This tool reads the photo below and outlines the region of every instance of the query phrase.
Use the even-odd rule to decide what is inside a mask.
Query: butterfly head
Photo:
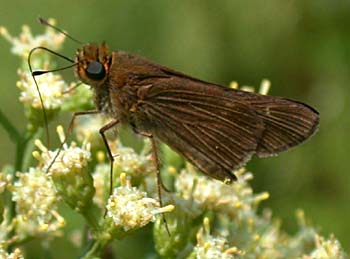
[[[109,71],[110,63],[110,59],[109,50],[106,44],[104,43],[99,45],[95,44],[88,44],[84,45],[82,49],[78,49],[76,57],[77,66],[75,71],[77,76],[85,83],[94,87],[102,85],[105,81],[107,77]]]

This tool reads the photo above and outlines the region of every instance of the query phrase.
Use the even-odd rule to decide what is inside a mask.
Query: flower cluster
[[[343,259],[347,258],[344,252],[341,247],[340,242],[333,237],[335,236],[331,236],[329,239],[325,239],[325,238],[318,235],[316,235],[315,238],[316,247],[315,248],[310,254],[311,255],[305,255],[301,258],[304,259],[322,259],[326,258]]]
[[[93,182],[95,190],[95,194],[93,198],[93,202],[99,207],[101,208],[101,209],[105,207],[106,201],[108,198],[110,190],[109,191],[110,180],[109,175],[110,177],[110,169],[111,165],[107,163],[101,162],[104,161],[104,155],[101,151],[100,153],[99,151],[100,161],[96,166],[94,171],[92,175],[93,179]]]
[[[258,204],[269,197],[268,193],[265,192],[260,194],[253,194],[253,191],[246,181],[252,179],[252,173],[246,173],[243,168],[235,173],[238,178],[237,183],[230,185],[223,184],[218,181],[208,181],[207,176],[197,174],[190,166],[188,169],[184,169],[176,179],[175,184],[177,192],[185,199],[192,199],[201,207],[206,210],[213,210],[219,212],[223,212],[232,216],[246,217],[253,212]]]
[[[210,226],[208,218],[204,218],[203,222],[203,226],[197,234],[197,245],[194,247],[192,255],[188,259],[194,258],[203,259],[233,259],[237,257],[243,253],[236,248],[238,247],[230,247],[228,246],[226,238],[221,236],[215,237],[210,234]]]
[[[86,116],[81,116],[76,118],[74,126],[74,130],[76,135],[79,142],[83,142],[84,140],[88,139],[91,144],[92,148],[96,149],[101,149],[105,148],[100,134],[99,131],[102,127],[108,123],[108,119],[104,116],[97,114],[96,115]]]
[[[86,141],[83,143],[82,147],[78,147],[76,143],[72,141],[69,147],[66,141],[66,137],[62,126],[57,126],[57,132],[63,147],[54,151],[49,150],[44,146],[40,140],[35,140],[35,145],[40,149],[41,153],[37,152],[33,152],[33,156],[41,163],[44,171],[49,170],[49,173],[53,175],[67,174],[71,173],[75,174],[79,174],[82,169],[86,166],[91,156],[90,149],[90,143]]]
[[[12,179],[11,175],[6,174],[2,172],[0,172],[0,195],[4,192],[7,186],[11,181]]]
[[[87,170],[87,164],[91,157],[90,148],[90,142],[85,141],[80,148],[74,141],[69,145],[65,142],[66,138],[62,126],[58,126],[57,130],[61,143],[61,148],[54,151],[50,151],[42,144],[40,140],[35,141],[36,146],[41,150],[41,153],[34,151],[33,156],[40,162],[42,170],[49,173],[52,177],[56,188],[59,193],[68,204],[74,209],[79,210],[77,211],[83,210],[90,206],[91,201],[95,191],[93,183],[92,177]]]
[[[116,167],[116,172],[119,173],[124,172],[131,175],[133,178],[140,177],[144,177],[150,174],[155,172],[155,168],[153,166],[150,154],[144,155],[136,153],[134,149],[126,147],[120,145],[117,149],[118,155],[115,159]]]
[[[66,35],[55,31],[52,27],[46,27],[45,33],[37,36],[33,36],[29,27],[24,25],[21,33],[18,37],[14,37],[9,33],[5,27],[0,27],[0,35],[2,36],[12,44],[12,52],[21,58],[22,64],[18,70],[18,74],[21,79],[17,82],[17,86],[21,91],[19,99],[24,105],[25,114],[29,122],[28,129],[35,131],[38,126],[42,126],[47,122],[43,120],[43,116],[42,109],[45,108],[46,112],[46,119],[51,121],[60,110],[74,110],[80,107],[91,107],[92,103],[92,93],[86,86],[82,86],[74,91],[75,96],[69,94],[75,87],[77,83],[68,83],[63,80],[62,76],[54,72],[46,73],[35,77],[36,84],[28,68],[28,56],[31,50],[37,47],[44,47],[53,51],[57,51],[61,49]],[[42,71],[52,70],[56,68],[56,63],[53,59],[53,55],[47,51],[43,50],[39,50],[31,55],[30,62],[34,71],[38,69]],[[48,23],[55,24],[54,19],[49,19]]]
[[[59,204],[63,202],[79,213],[86,221],[89,231],[79,229],[81,244],[88,243],[83,259],[100,258],[109,243],[115,238],[122,238],[153,222],[153,232],[146,236],[153,236],[156,252],[163,258],[194,259],[249,259],[253,258],[284,259],[290,258],[307,259],[343,259],[347,258],[338,241],[332,236],[328,239],[319,235],[314,228],[306,223],[302,212],[298,212],[299,230],[295,235],[289,235],[281,229],[281,223],[273,218],[270,210],[264,210],[261,214],[258,210],[259,204],[270,196],[267,192],[255,194],[249,183],[253,174],[242,169],[235,172],[238,180],[230,185],[209,178],[201,174],[190,165],[185,166],[181,158],[173,156],[169,149],[164,149],[164,155],[172,158],[164,166],[167,170],[166,184],[172,192],[162,192],[163,200],[159,202],[155,179],[156,171],[152,162],[150,144],[146,139],[143,149],[139,152],[122,145],[121,139],[116,137],[109,141],[109,145],[115,158],[113,176],[109,178],[111,167],[106,158],[105,148],[98,131],[108,121],[105,117],[91,115],[76,119],[71,137],[76,141],[68,142],[61,125],[57,129],[61,146],[53,151],[39,140],[33,141],[33,137],[23,142],[26,147],[17,146],[26,154],[19,158],[21,165],[2,169],[0,175],[0,258],[16,259],[23,258],[22,252],[16,248],[9,254],[9,249],[37,238],[54,240],[70,218],[61,213]],[[28,126],[24,135],[39,136],[42,124],[42,105],[46,108],[49,121],[60,111],[65,111],[91,109],[91,92],[86,85],[72,90],[72,84],[67,84],[59,74],[50,73],[36,77],[41,93],[42,103],[30,73],[25,69],[26,59],[31,49],[38,46],[44,46],[55,51],[60,49],[64,40],[64,35],[48,27],[43,35],[33,36],[28,27],[24,26],[20,37],[12,37],[4,27],[0,27],[0,34],[12,44],[12,52],[22,58],[22,65],[19,71],[20,80],[17,84],[21,91],[20,95],[28,120]],[[32,67],[47,70],[56,68],[47,52],[39,51],[32,58]],[[271,83],[264,79],[258,93],[266,95]],[[255,90],[248,86],[239,88],[250,92]],[[113,191],[110,196],[109,183],[113,183]],[[238,84],[234,81],[229,87],[238,88]],[[34,159],[30,159],[31,151]],[[30,168],[27,164],[35,165]]]
[[[17,86],[21,89],[20,101],[29,105],[31,105],[36,109],[41,109],[42,107],[39,99],[39,95],[31,75],[27,68],[27,59],[29,54],[32,49],[39,46],[47,48],[51,50],[56,51],[61,48],[65,38],[64,34],[58,33],[48,26],[44,35],[33,36],[29,27],[25,25],[22,27],[22,31],[19,37],[12,37],[5,27],[0,27],[0,34],[12,44],[12,52],[22,58],[23,64],[23,68],[18,69],[18,73],[20,77],[20,81],[17,82]],[[44,75],[37,77],[38,84],[40,85],[41,94],[43,95],[44,107],[48,109],[57,108],[62,104],[61,100],[63,93],[68,88],[67,84],[60,75],[56,75],[52,73],[49,73]],[[50,57],[44,51],[46,59],[39,55],[33,55],[32,64],[34,67],[38,66],[42,69],[50,69]],[[56,23],[51,18],[50,23]]]
[[[121,186],[114,189],[113,193],[110,197],[107,204],[107,217],[113,218],[112,219],[116,228],[122,228],[125,232],[133,229],[142,227],[151,222],[155,220],[155,216],[163,213],[170,212],[174,209],[174,205],[168,205],[164,207],[160,207],[158,201],[152,198],[147,197],[147,193],[141,191],[136,188],[131,186],[130,180],[126,178],[126,176],[123,172],[120,177]]]
[[[35,47],[42,46],[50,49],[56,51],[61,48],[64,41],[65,37],[62,33],[59,33],[49,27],[46,28],[46,32],[42,35],[34,36],[33,35],[30,29],[27,25],[22,26],[22,31],[19,37],[14,37],[9,33],[5,27],[0,26],[0,35],[1,35],[12,44],[12,50],[11,48],[12,53],[21,57],[26,60],[30,51]],[[55,20],[49,19],[50,24],[55,24]]]
[[[17,248],[11,253],[6,252],[4,249],[0,248],[0,258],[3,259],[24,259],[24,258],[23,254],[21,250]]]
[[[65,97],[64,93],[69,87],[67,83],[63,79],[60,75],[55,74],[51,73],[48,73],[37,77],[37,83],[40,87],[40,91],[43,102],[44,108],[51,110],[57,109],[63,104]],[[31,73],[20,70],[18,72],[21,80],[16,83],[21,92],[19,100],[27,105],[31,105],[34,109],[42,109],[42,106],[38,91],[36,87],[33,79]]]
[[[145,145],[141,152],[137,153],[134,149],[123,146],[119,140],[108,142],[113,154],[116,154],[114,158],[115,159],[113,169],[112,182],[114,187],[120,185],[120,174],[125,173],[130,177],[132,177],[134,185],[145,191],[149,191],[154,196],[155,171],[151,157],[148,151],[148,142],[145,140]],[[100,150],[96,150],[96,157],[97,163],[92,174],[96,191],[94,198],[94,202],[101,208],[103,208],[110,192],[110,173],[111,165],[107,161],[105,153]],[[105,149],[104,145],[102,149]]]
[[[264,258],[275,259],[286,258],[315,259],[340,259],[347,258],[338,241],[333,237],[326,239],[318,235],[314,228],[307,224],[302,211],[298,211],[299,232],[295,235],[291,236],[281,230],[280,222],[273,219],[271,212],[266,209],[261,216],[257,211],[257,206],[268,197],[268,193],[254,194],[247,181],[252,180],[252,174],[245,172],[243,168],[235,173],[238,178],[237,182],[230,185],[225,185],[217,181],[208,178],[195,172],[189,165],[177,178],[175,182],[176,194],[184,200],[174,204],[178,207],[184,205],[184,210],[192,210],[192,216],[189,220],[193,228],[198,218],[202,215],[210,215],[212,228],[216,235],[210,235],[209,219],[205,217],[203,225],[196,234],[197,242],[194,246],[192,252],[186,259],[199,258],[203,259],[224,258]],[[161,255],[174,255],[185,249],[188,244],[181,244],[173,240],[173,247],[163,240],[155,239],[160,243],[155,245]],[[179,225],[188,226],[188,223],[184,224],[188,217],[186,213],[178,214],[183,219],[171,219],[171,223],[175,222]],[[181,236],[180,231],[187,233],[187,237],[194,233],[171,225],[171,229],[176,233],[172,234]],[[312,245],[314,249],[310,252]],[[198,208],[202,213],[198,212]]]
[[[28,173],[17,173],[18,180],[11,187],[12,195],[12,199],[16,204],[16,216],[14,219],[14,224],[17,235],[23,239],[30,236],[55,232],[60,229],[65,225],[65,220],[57,211],[58,208],[59,198],[55,190],[53,182],[47,174],[38,168],[30,168]]]

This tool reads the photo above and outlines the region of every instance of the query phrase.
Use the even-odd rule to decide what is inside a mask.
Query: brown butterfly
[[[85,83],[91,86],[94,92],[94,100],[98,111],[107,114],[114,120],[105,130],[118,123],[129,124],[134,130],[164,142],[203,172],[209,176],[221,180],[237,180],[232,171],[241,167],[255,154],[260,157],[272,156],[301,143],[311,136],[315,132],[320,118],[316,110],[305,104],[280,97],[266,96],[234,89],[203,81],[154,63],[140,56],[120,51],[109,52],[108,47],[103,43],[100,45],[88,44],[78,51],[76,58],[76,75]]]
[[[91,86],[94,92],[94,100],[97,110],[78,112],[73,116],[96,113],[103,113],[108,115],[113,119],[110,123],[101,128],[100,132],[106,145],[110,157],[113,162],[113,156],[110,150],[104,132],[120,123],[130,125],[135,132],[151,138],[153,146],[153,157],[159,174],[159,167],[157,151],[157,140],[165,143],[184,157],[204,173],[213,178],[228,182],[236,180],[233,171],[241,167],[255,154],[259,157],[273,156],[305,141],[316,131],[319,120],[318,112],[306,104],[281,97],[268,96],[234,89],[203,81],[166,67],[154,63],[146,58],[121,51],[110,52],[105,43],[99,44],[86,44],[77,53],[75,61],[65,58],[74,63],[76,76],[83,82]],[[35,71],[32,75],[40,75],[41,71]],[[45,24],[53,27],[44,20],[40,21]]]

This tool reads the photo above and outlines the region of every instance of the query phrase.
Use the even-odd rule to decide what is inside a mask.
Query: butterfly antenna
[[[28,57],[28,66],[35,84],[39,97],[42,108],[44,122],[45,126],[45,130],[46,140],[48,148],[50,148],[50,141],[48,125],[47,113],[45,108],[43,100],[38,84],[34,75],[33,76],[33,72],[31,62],[31,57],[35,49],[32,49],[29,54]]]
[[[34,48],[29,52],[27,62],[28,60],[28,65],[29,69],[34,81],[36,89],[38,93],[40,102],[42,107],[43,117],[44,122],[45,126],[45,130],[46,140],[48,148],[50,148],[50,139],[48,125],[48,120],[46,108],[45,108],[42,95],[36,79],[36,75],[37,76],[50,72],[58,71],[73,67],[74,66],[78,64],[73,60],[61,54],[49,49],[45,47],[40,46],[35,48]],[[50,53],[66,60],[72,63],[74,64],[62,68],[44,71],[33,71],[31,59],[33,54],[33,53],[38,50],[44,50]]]
[[[47,73],[60,71],[71,68],[77,65],[79,63],[74,63],[74,64],[64,67],[56,69],[48,70],[38,70],[31,72],[33,77],[37,76],[42,75]]]
[[[84,43],[71,36],[66,32],[50,23],[45,19],[41,17],[38,18],[39,23],[40,23],[46,26],[50,27],[66,36],[66,37],[79,44],[84,44]]]

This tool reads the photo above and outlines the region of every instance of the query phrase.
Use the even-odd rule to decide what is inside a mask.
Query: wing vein
[[[219,141],[214,137],[206,131],[199,127],[196,127],[198,130],[202,132],[202,134],[206,135],[209,139],[211,139],[214,144],[215,142],[215,146],[221,147],[227,151],[227,152],[231,154],[231,156],[236,158],[237,161],[241,160],[241,157],[240,157],[234,152],[229,148],[221,141]]]
[[[226,159],[217,152],[215,151],[217,150],[213,149],[215,147],[210,146],[203,138],[199,138],[197,134],[190,128],[185,124],[181,125],[195,138],[196,138],[198,142],[200,142],[206,149],[204,150],[210,151],[212,157],[210,158],[215,161],[216,164],[224,164],[226,165],[222,165],[226,168],[226,170],[230,171],[232,167],[232,164],[228,163]],[[207,153],[206,155],[208,155]]]

